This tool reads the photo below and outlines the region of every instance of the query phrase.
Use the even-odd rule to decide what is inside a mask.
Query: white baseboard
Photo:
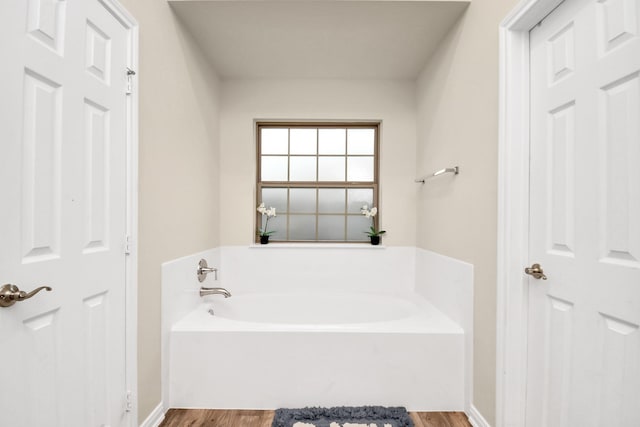
[[[157,406],[149,415],[140,425],[139,427],[158,427],[164,419],[164,414],[163,405],[161,401]]]
[[[467,414],[469,422],[473,427],[492,427],[473,404],[471,406],[469,413]]]

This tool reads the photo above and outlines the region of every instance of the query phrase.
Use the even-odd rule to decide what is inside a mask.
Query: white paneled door
[[[526,421],[528,427],[621,427],[640,426],[640,20],[640,0],[567,0],[530,32],[531,54],[531,117],[530,262],[539,263],[548,280],[529,276],[528,357]]]
[[[15,427],[82,427],[127,425],[125,367],[125,269],[127,126],[127,31],[99,0],[1,0],[0,13],[0,285],[13,284],[27,292],[45,284],[51,288],[8,307],[0,307],[0,425]]]

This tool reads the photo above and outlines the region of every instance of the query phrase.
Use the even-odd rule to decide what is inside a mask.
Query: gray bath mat
[[[276,409],[272,427],[387,427],[414,427],[413,423],[404,407],[361,406],[356,407],[311,408],[293,409]]]

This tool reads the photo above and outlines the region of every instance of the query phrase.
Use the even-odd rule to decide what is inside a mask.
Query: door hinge
[[[563,0],[557,5],[543,17],[540,20],[534,27],[538,27],[542,25],[543,21],[544,21],[557,9],[566,1],[564,0]]]
[[[135,71],[127,67],[126,71],[127,75],[127,81],[126,94],[128,95],[132,94],[133,90],[133,77],[136,73]]]
[[[124,251],[125,255],[130,255],[132,250],[133,244],[133,240],[132,236],[128,235],[125,238]]]
[[[131,412],[133,409],[133,394],[131,391],[127,391],[126,396],[125,411],[127,412]]]

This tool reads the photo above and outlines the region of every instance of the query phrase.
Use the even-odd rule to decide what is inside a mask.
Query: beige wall
[[[224,160],[221,165],[221,245],[248,245],[254,240],[256,157],[254,119],[362,120],[381,120],[380,207],[381,228],[388,230],[383,242],[387,245],[415,245],[415,189],[414,185],[416,141],[415,130],[415,83],[410,81],[292,80],[230,80],[223,84],[222,97],[220,155]]]
[[[176,20],[167,2],[156,0],[121,0],[123,4],[137,19],[140,27],[140,63],[138,72],[140,104],[139,219],[138,365],[139,421],[143,421],[161,400],[160,373],[160,271],[162,262],[219,245],[218,232],[218,114],[217,95],[219,83],[215,73],[204,60],[194,43]]]
[[[456,27],[450,32],[418,79],[418,136],[417,167],[420,174],[455,165],[460,165],[460,175],[454,178],[444,177],[431,181],[421,189],[418,201],[417,245],[421,247],[474,264],[474,323],[475,339],[473,403],[491,425],[495,424],[496,271],[498,106],[498,24],[516,4],[517,0],[474,0]]]

